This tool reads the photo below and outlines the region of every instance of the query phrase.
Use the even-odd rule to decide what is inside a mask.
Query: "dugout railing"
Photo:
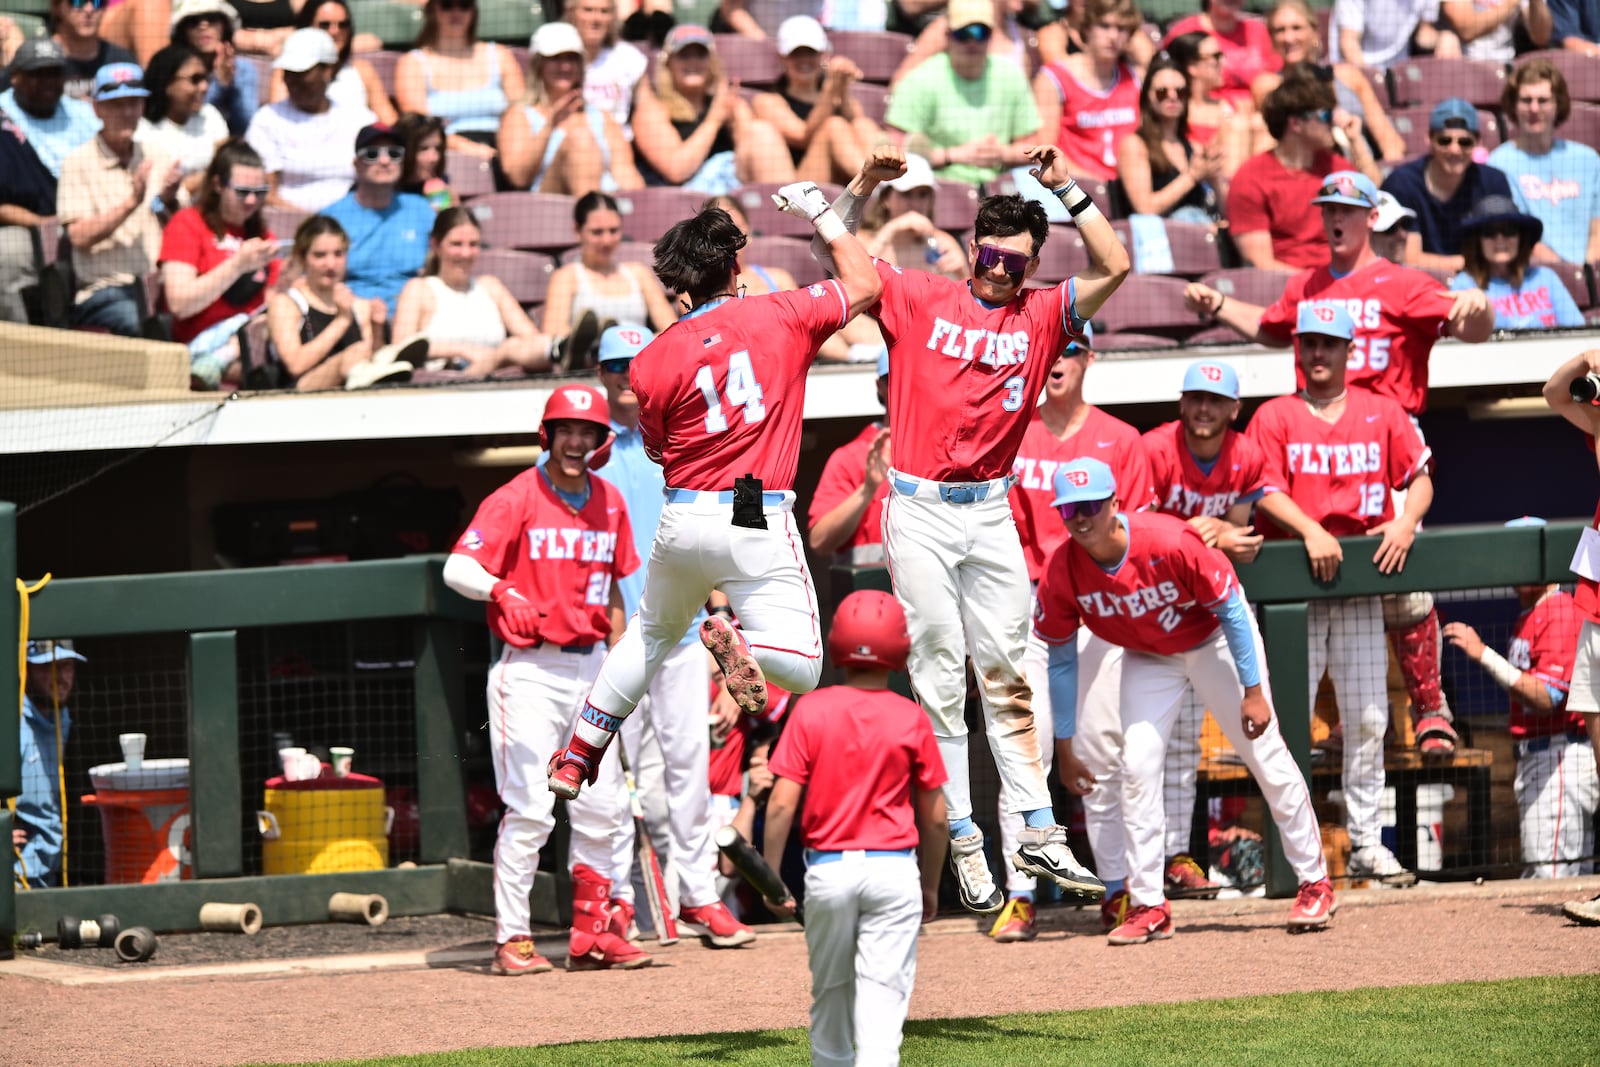
[[[439,556],[387,561],[58,580],[30,599],[30,635],[36,638],[163,634],[187,635],[186,724],[190,770],[192,880],[130,885],[86,885],[16,892],[9,877],[0,888],[0,940],[19,930],[54,931],[58,916],[116,914],[124,922],[165,930],[195,929],[201,903],[255,901],[272,924],[325,921],[332,892],[383,893],[394,915],[492,911],[488,867],[469,860],[467,785],[461,743],[469,726],[462,656],[466,626],[481,626],[482,609],[444,587]],[[246,871],[245,825],[258,803],[241,773],[239,631],[253,627],[408,620],[414,658],[412,700],[419,827],[415,867],[323,874],[253,875]],[[1339,577],[1327,585],[1312,582],[1299,542],[1267,545],[1258,560],[1240,571],[1247,592],[1258,608],[1282,731],[1304,772],[1311,772],[1305,609],[1310,599],[1428,590],[1437,592],[1570,579],[1568,565],[1583,523],[1565,521],[1541,528],[1461,527],[1420,533],[1404,573],[1382,576],[1370,562],[1377,538],[1348,539]],[[13,727],[0,740],[0,800],[20,792],[19,736]],[[544,874],[535,890],[535,915],[550,922],[565,918],[557,879]],[[14,509],[0,503],[0,575],[16,575]],[[1269,894],[1291,895],[1295,887],[1269,832]],[[19,600],[12,594],[0,614],[0,649],[18,649]],[[18,692],[17,657],[0,654],[0,692]],[[882,570],[834,574],[835,584],[875,585]],[[12,816],[0,806],[0,832],[9,836]]]

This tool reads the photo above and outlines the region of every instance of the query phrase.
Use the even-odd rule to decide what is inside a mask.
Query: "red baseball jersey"
[[[1147,432],[1142,439],[1154,483],[1158,510],[1184,518],[1224,516],[1235,504],[1252,502],[1263,494],[1266,482],[1266,459],[1259,446],[1246,436],[1230,428],[1224,431],[1222,447],[1209,471],[1203,470],[1187,445],[1182,424],[1175,420]]]
[[[1571,596],[1558,591],[1548,595],[1520,615],[1512,630],[1508,659],[1511,664],[1564,694],[1568,692],[1575,658],[1577,654],[1582,616]],[[1510,701],[1509,732],[1515,738],[1555,735],[1570,731],[1582,732],[1585,728],[1583,714],[1558,712],[1551,714],[1530,711],[1514,698]]]
[[[579,512],[560,499],[539,468],[530,468],[490,495],[479,508],[452,551],[473,558],[492,575],[513,581],[516,587],[544,616],[539,626],[542,641],[560,645],[602,642],[610,633],[609,603],[613,580],[633,573],[640,565],[622,495],[609,481],[590,477],[590,498]],[[487,610],[491,630],[497,626],[500,609],[491,601]]]
[[[883,428],[880,423],[871,423],[856,438],[835,450],[827,460],[811,500],[808,516],[809,524],[814,527],[821,518],[840,504],[863,484],[867,458],[873,441]],[[878,545],[882,543],[882,504],[890,489],[887,478],[879,487],[850,537],[838,551],[846,553],[862,545]]]
[[[768,764],[773,774],[807,787],[800,823],[804,848],[831,851],[858,849],[897,850],[918,845],[912,789],[935,790],[946,782],[946,772],[927,716],[918,705],[889,690],[863,690],[845,686],[821,688],[796,701]]]
[[[1267,456],[1267,492],[1285,491],[1304,512],[1335,537],[1364,535],[1369,529],[1395,517],[1389,490],[1404,488],[1427,463],[1432,453],[1400,405],[1388,397],[1352,388],[1340,418],[1332,424],[1312,413],[1300,396],[1278,397],[1263,404],[1252,419],[1246,432]],[[1269,538],[1290,536],[1263,517],[1260,531]]]
[[[708,775],[711,795],[740,797],[744,791],[745,750],[749,737],[758,723],[775,723],[782,719],[792,699],[792,694],[768,683],[768,704],[759,717],[742,713],[737,716],[723,744],[710,749],[708,764]],[[717,699],[721,685],[717,683],[712,685],[712,700]]]
[[[1409,414],[1420,414],[1426,407],[1430,356],[1434,343],[1444,334],[1454,295],[1428,274],[1375,257],[1363,266],[1340,278],[1325,266],[1293,275],[1282,297],[1262,314],[1260,330],[1280,343],[1290,344],[1300,301],[1335,301],[1345,305],[1355,325],[1355,334],[1348,359],[1346,385],[1363,388],[1394,398]],[[1296,366],[1297,388],[1304,388],[1305,378]]]
[[[885,288],[873,311],[887,343],[894,372],[889,380],[889,406],[895,434],[894,469],[917,478],[939,481],[984,481],[1008,475],[1051,366],[1084,324],[1070,322],[1070,281],[1047,289],[1024,289],[1008,304],[994,308],[973,297],[968,283],[875,261]]]
[[[1126,63],[1118,61],[1111,87],[1105,90],[1092,89],[1079,82],[1066,65],[1058,62],[1044,65],[1039,72],[1052,83],[1062,103],[1062,111],[1056,142],[1074,164],[1074,172],[1085,172],[1098,179],[1108,181],[1117,178],[1117,148],[1123,136],[1136,128],[1139,120],[1140,88],[1138,77]]]
[[[754,473],[768,490],[792,490],[798,457],[807,373],[821,344],[847,321],[850,303],[841,283],[830,280],[800,289],[726,301],[688,314],[662,332],[631,362],[630,383],[640,403],[640,431],[647,453],[661,464],[668,487],[706,491],[731,490],[735,478]]]
[[[1223,552],[1206,546],[1201,538],[1183,519],[1158,513],[1134,513],[1121,516],[1127,526],[1129,545],[1126,557],[1114,571],[1107,572],[1083,547],[1069,540],[1051,556],[1038,592],[1033,623],[1034,632],[1049,645],[1074,639],[1080,623],[1102,639],[1127,650],[1172,656],[1194,648],[1214,634],[1220,625],[1214,612],[1236,586],[1235,571]]]
[[[1018,480],[1009,497],[1027,563],[1030,580],[1038,581],[1053,551],[1069,537],[1066,526],[1053,506],[1055,472],[1059,467],[1078,458],[1091,457],[1105,462],[1113,470],[1123,511],[1139,511],[1154,502],[1154,485],[1138,430],[1100,409],[1091,407],[1087,418],[1078,431],[1062,441],[1047,429],[1037,408],[1028,424],[1013,468]]]

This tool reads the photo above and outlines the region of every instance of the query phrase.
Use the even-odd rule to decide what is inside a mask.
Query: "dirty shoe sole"
[[[767,690],[764,675],[759,665],[728,622],[719,616],[711,616],[701,625],[700,638],[705,648],[712,654],[723,674],[726,689],[743,711],[753,715],[763,713],[767,704]]]
[[[1011,858],[1012,866],[1019,871],[1050,880],[1060,887],[1065,894],[1083,902],[1098,902],[1104,899],[1106,892],[1104,884],[1091,875],[1081,878],[1046,865],[1032,861],[1024,852],[1019,851]]]

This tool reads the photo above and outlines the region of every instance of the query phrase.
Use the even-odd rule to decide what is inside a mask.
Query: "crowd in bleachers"
[[[1118,227],[1139,272],[1102,313],[1102,347],[1144,348],[1229,339],[1183,306],[1180,278],[1264,302],[1283,288],[1282,271],[1327,263],[1328,243],[1312,195],[1331,171],[1356,170],[1384,188],[1388,252],[1458,288],[1484,288],[1506,330],[1580,326],[1600,313],[1600,154],[1600,0],[1340,0],[1331,8],[1278,0],[1247,14],[1242,0],[1146,0],[884,0],[878,3],[759,0],[425,0],[5,0],[0,26],[0,320],[175,340],[190,346],[195,387],[317,388],[586,371],[607,320],[668,325],[678,305],[649,272],[650,243],[675,220],[722,196],[752,238],[740,283],[752,294],[816,280],[801,232],[767,203],[767,191],[800,177],[834,188],[886,137],[908,150],[910,171],[882,191],[865,228],[876,256],[960,277],[978,195],[1014,191],[1041,201],[1057,224],[1034,281],[1055,283],[1084,264],[1062,206],[1026,175],[1025,146],[1053,140]],[[824,348],[824,360],[873,360],[879,340],[865,321]]]

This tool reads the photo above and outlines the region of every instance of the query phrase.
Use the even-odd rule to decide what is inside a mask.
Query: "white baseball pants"
[[[1201,756],[1201,737],[1206,709],[1191,686],[1184,697],[1176,723],[1168,739],[1164,770],[1164,806],[1166,815],[1165,854],[1169,857],[1191,853],[1197,790],[1198,767]],[[1205,870],[1209,868],[1209,855],[1193,856]]]
[[[770,682],[797,695],[812,691],[820,678],[823,651],[816,594],[806,562],[804,544],[792,516],[793,492],[768,492],[773,501],[764,508],[767,531],[731,526],[731,503],[722,502],[718,493],[704,491],[688,501],[665,503],[653,543],[639,610],[603,663],[588,702],[605,713],[626,718],[639,704],[664,661],[673,653],[712,589],[720,589],[728,598],[752,652]]]
[[[1380,599],[1376,597],[1313,600],[1307,605],[1309,697],[1308,707],[1314,708],[1319,683],[1325,669],[1333,685],[1343,727],[1344,757],[1342,786],[1347,810],[1347,827],[1353,849],[1381,844],[1381,800],[1385,784],[1383,745],[1389,721],[1387,688],[1388,656]]]
[[[922,906],[918,865],[914,854],[870,856],[857,851],[838,854],[829,862],[808,864],[805,880],[805,935],[812,978],[812,1000],[809,1032],[813,1065],[853,1065],[891,1067],[898,1064],[902,1033],[914,981]]]
[[[956,505],[939,497],[939,483],[911,480],[890,471],[895,490],[886,498],[883,514],[885,550],[896,595],[906,614],[911,644],[907,668],[916,697],[927,712],[950,779],[943,788],[952,821],[972,816],[965,719],[966,657],[973,661],[988,737],[1010,811],[1046,809],[1051,803],[1043,769],[1042,738],[1035,728],[1030,689],[1023,675],[1023,658],[1028,638],[1030,591],[1024,558],[1002,479],[993,481],[984,500]],[[909,495],[897,487],[902,483],[916,486]]]
[[[662,862],[667,894],[675,912],[680,902],[695,907],[716,901],[715,877],[716,851],[711,839],[708,712],[710,703],[708,654],[697,640],[680,645],[665,658],[634,714],[625,719],[619,735],[630,759],[649,831]]]
[[[1592,716],[1600,711],[1600,626],[1590,619],[1585,618],[1580,627],[1578,642],[1566,710]],[[1592,724],[1590,728],[1593,737]]]
[[[1205,706],[1212,708],[1221,729],[1253,775],[1278,828],[1287,859],[1301,884],[1326,878],[1320,835],[1305,780],[1283,741],[1275,715],[1262,736],[1252,741],[1245,736],[1238,711],[1244,690],[1221,628],[1213,637],[1183,654],[1163,656],[1131,651],[1124,654],[1121,690],[1124,728],[1124,809],[1128,826],[1130,874],[1127,887],[1133,904],[1157,907],[1164,898],[1164,812],[1162,777],[1167,741],[1177,721],[1189,686]],[[1259,662],[1266,663],[1260,637],[1252,619],[1251,627]],[[1263,671],[1263,692],[1271,705],[1270,686]]]
[[[540,852],[553,829],[555,795],[548,789],[546,768],[551,755],[564,744],[600,664],[602,645],[585,654],[561,652],[557,646],[547,644],[534,649],[507,648],[489,672],[487,690],[491,752],[499,797],[506,809],[499,828],[494,857],[494,888],[498,942],[530,933],[530,896]],[[615,896],[631,900],[632,826],[619,760],[607,759],[601,762],[598,780],[567,806],[571,831],[570,864],[584,863],[612,882]]]
[[[1519,806],[1525,878],[1555,878],[1576,877],[1590,873],[1591,863],[1575,861],[1592,854],[1594,847],[1593,819],[1600,800],[1600,782],[1592,745],[1560,735],[1548,739],[1549,747],[1517,757],[1513,789]]]

